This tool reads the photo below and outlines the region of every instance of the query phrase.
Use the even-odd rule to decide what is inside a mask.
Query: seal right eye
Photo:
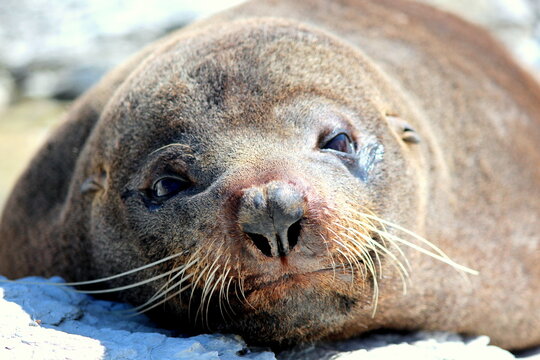
[[[165,177],[161,178],[155,182],[152,188],[152,193],[153,197],[160,199],[166,199],[171,197],[186,189],[190,186],[190,182],[182,178],[176,177]]]

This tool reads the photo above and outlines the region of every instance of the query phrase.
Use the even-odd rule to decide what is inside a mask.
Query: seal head
[[[224,31],[174,42],[161,49],[136,70],[108,103],[80,158],[67,207],[81,207],[67,223],[86,223],[90,273],[100,276],[125,271],[171,254],[182,253],[181,261],[160,270],[164,273],[176,268],[177,278],[165,287],[188,288],[168,302],[168,316],[174,316],[178,327],[238,332],[250,340],[278,343],[304,341],[342,332],[342,326],[358,312],[363,312],[367,320],[354,320],[363,327],[368,327],[376,301],[374,266],[387,267],[377,248],[383,246],[370,221],[360,214],[407,213],[417,205],[410,194],[416,187],[406,159],[398,156],[405,144],[394,135],[385,115],[391,105],[385,101],[385,80],[360,53],[327,35],[288,21],[260,20],[235,22]],[[157,281],[142,289],[124,294],[127,299],[140,305],[142,295],[158,294],[165,281]],[[395,154],[392,162],[384,161],[384,151]],[[399,223],[406,224],[412,220],[403,215]],[[87,183],[100,184],[88,190]]]

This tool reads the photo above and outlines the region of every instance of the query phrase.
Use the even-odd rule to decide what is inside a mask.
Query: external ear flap
[[[81,186],[80,190],[82,194],[93,193],[105,189],[107,176],[106,171],[102,171],[98,174],[92,175],[85,180]]]
[[[420,143],[421,139],[417,132],[416,132],[412,126],[400,117],[395,115],[386,115],[387,120],[389,124],[398,135],[403,141],[412,144],[416,144]]]

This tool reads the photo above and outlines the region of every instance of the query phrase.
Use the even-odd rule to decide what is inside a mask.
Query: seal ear
[[[98,174],[94,174],[87,178],[85,180],[82,184],[80,190],[82,194],[92,193],[101,190],[103,190],[106,186],[107,173],[103,169]]]
[[[388,115],[387,113],[386,118],[390,126],[403,141],[412,144],[416,144],[420,143],[421,139],[415,129],[407,122],[400,117],[396,115]]]

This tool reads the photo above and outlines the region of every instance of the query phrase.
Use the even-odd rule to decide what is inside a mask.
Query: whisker
[[[180,286],[180,285],[194,276],[193,274],[190,274],[182,278],[173,285],[169,287],[165,290],[159,291],[153,296],[148,300],[144,303],[138,306],[131,309],[117,311],[120,312],[133,312],[133,311],[137,312],[147,306],[151,304],[159,299],[163,297],[168,293],[169,293],[176,288]]]
[[[187,250],[182,252],[171,255],[156,261],[131,270],[114,275],[97,279],[85,281],[75,282],[56,283],[44,282],[33,282],[17,281],[16,282],[21,284],[38,285],[63,286],[76,286],[89,285],[104,282],[126,276],[146,269],[157,265],[170,260],[179,256],[186,254],[188,252]],[[0,282],[10,283],[15,282],[14,280],[0,280]]]
[[[469,268],[465,266],[459,264],[450,259],[450,257],[443,252],[443,251],[430,241],[412,231],[390,221],[379,218],[378,216],[366,214],[360,214],[366,217],[374,220],[378,222],[386,225],[398,230],[402,231],[406,234],[409,235],[425,244],[431,248],[441,256],[439,257],[448,261],[442,261],[452,266],[470,274],[478,275],[478,271]],[[407,242],[407,241],[400,238],[402,241]]]
[[[186,264],[184,264],[182,269],[165,283],[164,285],[159,288],[156,292],[147,302],[150,302],[154,300],[154,298],[158,297],[158,294],[162,292],[165,294],[170,291],[169,289],[165,290],[170,283],[174,282],[175,279],[179,276],[183,276],[187,270],[188,269],[192,266],[198,262],[198,261],[195,255],[193,260],[192,260]],[[178,283],[181,283],[187,279],[193,277],[193,274],[190,274],[189,276],[181,278]],[[177,287],[177,283],[171,287],[172,288]]]
[[[411,266],[407,258],[402,250],[395,242],[389,240],[389,244],[395,248],[399,253],[405,262],[406,267],[411,270]],[[365,219],[363,219],[369,226],[373,227],[378,228],[380,227],[380,231],[384,232],[385,233],[389,232],[389,231],[385,224],[381,223],[378,223],[378,226],[374,224],[372,220],[363,218]],[[379,238],[386,247],[386,242],[387,240],[383,237],[379,237]]]
[[[218,304],[222,318],[225,322],[226,320],[224,312],[224,309],[227,314],[227,310],[223,308],[223,302],[225,287],[225,282],[229,273],[231,269],[227,267],[230,259],[230,256],[229,256],[224,266],[227,270],[223,273],[222,274],[220,278],[221,285],[220,287]],[[226,315],[230,316],[229,314]]]
[[[376,271],[375,269],[375,265],[367,253],[363,249],[361,253],[355,246],[352,250],[356,253],[356,255],[365,261],[365,264],[371,275],[373,283],[373,309],[372,316],[374,316],[376,312],[378,301],[379,292],[379,288]]]
[[[348,243],[343,243],[340,241],[337,242],[344,247],[353,249],[356,256],[352,254],[353,258],[359,257],[364,263],[366,267],[370,268],[370,272],[374,275],[376,273],[374,270],[374,264],[371,259],[369,255],[365,250],[361,244],[357,244],[356,240],[347,234],[343,235],[352,241],[355,246],[349,246]],[[340,236],[332,230],[328,229],[336,236],[341,239],[341,236]],[[358,268],[360,269],[362,268],[359,263]]]
[[[225,292],[226,296],[226,300],[230,310],[232,311],[233,315],[236,315],[236,313],[232,307],[229,296],[230,292],[230,287],[232,280],[233,282],[233,278],[232,275],[229,279],[227,286],[227,288]]]
[[[401,261],[390,251],[369,236],[358,231],[352,227],[346,228],[340,224],[336,224],[336,225],[361,237],[366,243],[358,246],[365,246],[370,249],[374,251],[376,254],[381,253],[381,255],[388,255],[392,261],[393,266],[397,269],[402,281],[404,294],[406,291],[406,280],[409,276],[407,269],[403,265]],[[380,276],[382,279],[382,267],[380,258],[378,258],[379,264]],[[353,220],[352,218],[347,220]]]
[[[239,276],[238,287],[242,296],[244,302],[253,309],[256,310],[256,309],[247,299],[245,295],[244,281],[245,281],[243,277],[240,277],[240,267],[238,267],[238,272]],[[239,298],[240,302],[241,301],[243,300]],[[237,296],[238,298],[238,293]]]
[[[339,249],[336,249],[336,251],[337,251],[346,259],[349,264],[348,270],[349,268],[351,271],[351,283],[355,282],[354,281],[354,267],[351,262],[349,258],[349,255],[345,254],[344,252]]]
[[[205,320],[203,313],[206,301],[208,307],[211,299],[211,295],[212,283],[214,278],[217,271],[220,267],[218,263],[210,273],[206,279],[202,292],[200,303],[195,317],[195,323],[197,320],[200,313],[201,315],[201,320],[204,324]]]
[[[193,285],[191,284],[187,284],[187,285],[181,288],[181,289],[162,300],[145,309],[139,311],[133,314],[127,315],[125,316],[129,317],[136,316],[144,313],[158,306],[159,306],[173,298],[180,295],[182,292],[188,289]]]
[[[384,232],[375,227],[359,221],[351,219],[353,221],[358,222],[362,225],[369,227],[369,229],[376,232],[382,237],[387,236],[394,240],[410,247],[422,253],[449,265],[458,270],[475,275],[479,275],[478,271],[459,264],[455,262],[439,248],[428,240],[413,232],[389,221],[384,220],[376,216],[363,213],[353,210],[354,211],[361,216],[363,216],[401,231],[424,243],[438,253],[438,255],[417,245],[387,232]]]
[[[170,270],[166,272],[152,277],[148,279],[144,280],[131,284],[123,286],[113,288],[97,290],[73,290],[78,293],[89,294],[100,294],[107,293],[116,292],[129,289],[143,285],[154,281],[169,275],[176,271],[180,270],[185,266],[181,266],[174,269]]]
[[[341,248],[342,248],[347,251],[347,254],[343,253],[340,249],[336,249],[345,259],[349,264],[349,268],[351,269],[351,284],[354,283],[354,267],[352,264],[350,257],[354,258],[354,255],[350,253],[350,249],[342,242],[337,239],[341,239],[332,229],[328,228],[327,230],[331,231],[334,235],[336,237],[331,240],[341,246]]]
[[[405,295],[407,292],[407,281],[410,281],[409,273],[403,265],[401,261],[390,251],[376,241],[370,241],[370,245],[374,251],[378,252],[380,251],[382,255],[388,255],[392,260],[390,263],[395,267],[400,278],[402,282],[403,292]]]
[[[149,155],[151,155],[164,149],[175,146],[181,147],[188,151],[192,149],[191,148],[189,145],[180,143],[172,143],[163,146],[151,152]],[[193,157],[193,155],[191,154],[187,154],[187,156],[189,156]]]
[[[127,311],[131,312],[135,311],[135,314],[131,315],[131,316],[144,313],[162,304],[179,295],[191,286],[191,284],[188,284],[176,292],[162,300],[152,305],[151,304],[163,297],[168,293],[175,289],[194,276],[194,273],[189,274],[186,276],[184,276],[187,270],[188,269],[199,261],[198,258],[198,252],[192,255],[193,260],[190,261],[181,268],[167,283],[160,287],[152,297],[144,303],[132,309],[128,309]],[[182,278],[171,286],[167,288],[168,284],[178,277],[178,276],[182,276]]]
[[[199,272],[199,275],[192,284],[193,285],[188,304],[188,317],[191,318],[191,306],[195,290],[197,289],[197,286],[199,282],[208,270],[208,266],[205,265]],[[200,265],[201,264],[204,263],[209,256],[211,252],[207,252],[204,256],[203,258],[198,261]],[[213,240],[210,244],[209,248],[211,248],[215,242],[217,240]],[[214,262],[214,263],[218,260],[217,256]]]
[[[333,273],[333,280],[335,280],[336,276],[336,264],[332,254],[329,248],[328,243],[328,242],[322,233],[318,233],[321,237],[322,238],[327,250],[328,255],[329,254],[332,265]]]
[[[203,276],[207,276],[207,281],[209,276],[213,275],[217,269],[211,274],[210,273],[220,259],[220,256],[215,256],[214,260],[210,266],[205,265],[201,271],[197,279],[193,284],[193,286],[188,306],[190,314],[191,310],[191,305],[194,293],[198,285],[201,280],[205,282],[202,291],[199,306],[195,315],[195,323],[198,317],[199,311],[204,301],[205,297],[206,289],[209,282],[203,280]],[[199,263],[204,263],[211,253],[208,251],[204,258]],[[223,244],[220,245],[216,252],[219,253]]]
[[[404,267],[410,270],[411,266],[407,257],[402,250],[394,241],[390,241],[384,237],[379,234],[380,231],[387,233],[388,231],[385,225],[379,222],[380,227],[382,228],[378,233],[379,237],[384,245],[382,248],[390,254],[392,254],[386,247],[386,241],[395,249],[396,249],[399,254],[403,259],[405,263]],[[364,219],[365,221],[359,222],[360,225],[369,229],[376,228],[378,227],[369,219]],[[408,271],[404,268],[404,274],[408,275]],[[380,245],[378,242],[373,240],[373,243]],[[359,220],[352,219],[348,219],[354,222]],[[401,263],[398,259],[397,261],[401,266]]]
[[[367,266],[372,274],[374,277],[376,273],[376,267],[371,257],[365,248],[365,244],[361,244],[356,241],[356,239],[355,239],[348,234],[344,234],[344,236],[348,238],[352,242],[351,247],[354,250],[358,257],[360,257],[364,262],[365,266]]]
[[[209,315],[209,311],[211,299],[217,287],[222,281],[223,275],[225,273],[222,273],[215,282],[214,286],[212,287],[208,296],[208,300],[206,306],[206,320],[207,328],[209,328],[208,321]],[[220,310],[222,317],[224,317],[223,314],[221,306],[221,292],[220,295],[218,299],[218,302]],[[227,266],[229,261],[230,255],[225,262],[223,266],[224,269],[227,269]],[[219,269],[219,264],[218,267]]]
[[[415,244],[390,233],[385,233],[379,232],[379,230],[373,227],[373,231],[375,231],[381,236],[389,238],[392,240],[408,246],[413,249],[431,257],[444,263],[458,270],[474,275],[479,275],[478,271],[474,270],[462,265],[455,262],[448,257],[439,255],[427,250],[422,247]]]
[[[379,285],[377,280],[377,276],[375,268],[373,261],[369,255],[362,246],[357,247],[357,246],[350,247],[340,241],[336,239],[331,239],[346,249],[348,249],[348,251],[352,256],[354,260],[358,263],[358,261],[354,253],[356,253],[357,256],[364,261],[364,264],[372,276],[373,286],[373,310],[372,315],[374,318],[377,308],[379,293]],[[337,238],[342,238],[336,233],[328,226],[327,230],[331,231]],[[356,240],[347,234],[343,234],[349,239],[352,239],[355,244],[357,244]],[[335,249],[339,252],[344,256],[346,256],[343,252],[338,249]],[[357,269],[363,269],[359,264]],[[346,257],[347,261],[351,262],[348,257]],[[351,252],[352,251],[354,252],[352,255]]]

